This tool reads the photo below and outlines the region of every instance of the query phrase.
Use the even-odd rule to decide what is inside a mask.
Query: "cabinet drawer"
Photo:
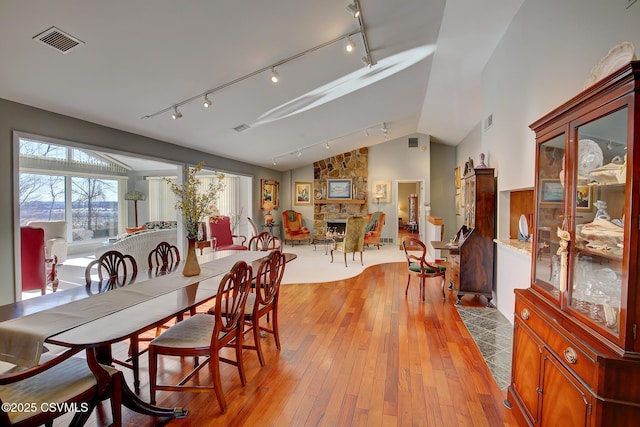
[[[590,389],[594,390],[597,382],[597,372],[598,366],[595,360],[582,350],[582,348],[573,340],[569,334],[557,325],[552,326],[552,321],[544,315],[532,305],[527,304],[521,300],[516,300],[516,315],[521,319],[523,324],[527,325],[540,338],[547,350],[553,354],[571,371],[587,385]]]

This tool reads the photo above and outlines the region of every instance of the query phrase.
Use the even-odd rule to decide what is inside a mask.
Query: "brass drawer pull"
[[[564,351],[564,356],[567,362],[571,364],[575,364],[577,362],[578,356],[576,352],[573,348],[569,347],[567,347]]]
[[[521,316],[524,320],[528,320],[530,316],[528,309],[524,308],[521,312]]]

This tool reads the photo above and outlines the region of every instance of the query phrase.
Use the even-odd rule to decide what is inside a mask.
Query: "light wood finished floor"
[[[497,385],[454,307],[455,296],[447,290],[447,300],[443,302],[438,283],[427,283],[427,302],[420,302],[417,280],[413,279],[407,298],[404,294],[407,277],[403,263],[372,266],[357,278],[322,284],[287,285],[281,287],[280,318],[282,350],[278,353],[270,335],[262,341],[267,365],[261,368],[255,352],[247,350],[245,356],[248,384],[242,388],[235,367],[223,366],[223,385],[229,408],[226,414],[221,414],[213,394],[158,392],[158,404],[162,406],[182,406],[189,410],[188,418],[171,420],[169,426],[432,426],[445,427],[468,426],[518,426],[512,415],[503,405],[505,394]],[[192,359],[161,358],[160,368],[168,378],[176,379],[182,369],[191,365]],[[132,413],[124,409],[124,426],[147,426],[164,425],[163,421]],[[111,419],[107,401],[96,410],[88,425],[108,425]],[[148,402],[147,354],[142,359],[140,396]],[[466,295],[462,300],[465,306],[484,306],[486,301]],[[207,370],[200,372],[200,382],[208,381]],[[55,425],[67,425],[69,418],[63,417]],[[116,350],[124,353],[128,346],[123,342]],[[131,384],[131,372],[125,369],[126,380]]]

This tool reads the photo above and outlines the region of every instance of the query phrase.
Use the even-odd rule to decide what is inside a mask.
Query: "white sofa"
[[[58,264],[63,263],[67,258],[67,242],[66,237],[67,225],[67,221],[30,221],[27,225],[34,228],[41,228],[44,230],[45,248],[45,254],[46,258],[53,258],[53,256],[57,256],[58,260]]]
[[[135,260],[139,271],[145,271],[148,267],[148,254],[161,242],[166,242],[172,245],[177,245],[177,228],[169,228],[167,229],[152,229],[145,231],[140,231],[129,235],[108,245],[98,247],[95,251],[96,258],[110,250],[116,250],[122,253],[131,255]]]

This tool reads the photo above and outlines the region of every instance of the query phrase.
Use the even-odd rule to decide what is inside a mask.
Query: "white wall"
[[[475,163],[479,152],[487,152],[488,166],[496,169],[498,192],[498,236],[508,237],[508,191],[534,186],[535,135],[527,126],[580,92],[593,67],[617,44],[627,40],[640,49],[640,2],[627,9],[627,0],[526,0],[518,12],[484,69],[482,81],[482,103],[483,119],[493,113],[493,126],[484,132],[481,124],[474,128],[457,150],[457,163],[462,165],[471,152]],[[529,285],[509,280],[503,257],[498,258],[496,293],[509,294],[514,287],[525,287]],[[505,311],[498,303],[502,312],[512,311],[512,306]]]

